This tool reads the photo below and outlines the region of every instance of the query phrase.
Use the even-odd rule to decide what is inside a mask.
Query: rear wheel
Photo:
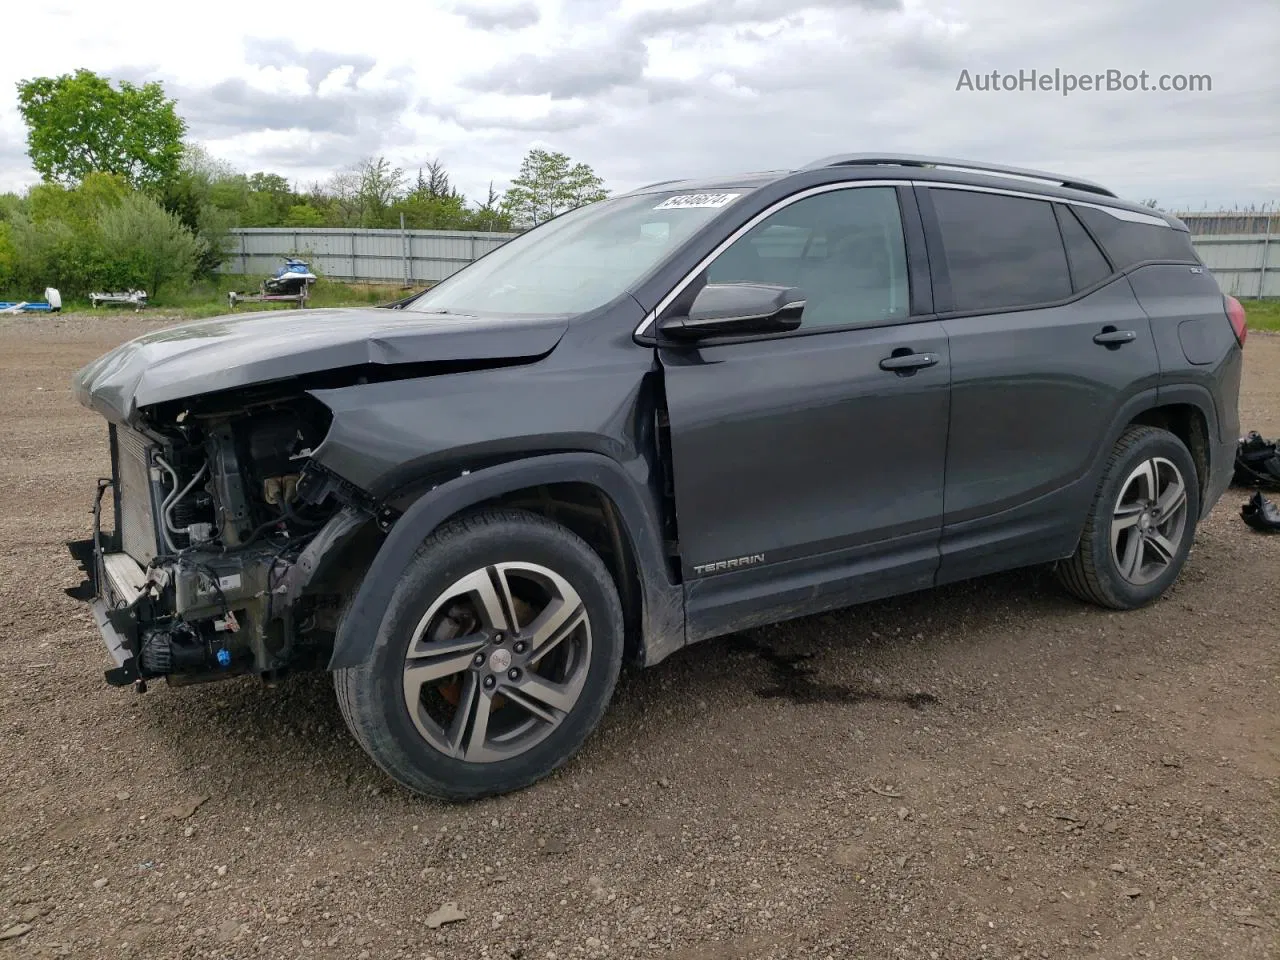
[[[385,772],[412,790],[448,799],[468,799],[515,790],[541,779],[572,756],[597,725],[611,696],[620,669],[623,646],[622,614],[613,581],[599,556],[575,534],[541,516],[502,509],[447,523],[426,540],[404,573],[392,599],[378,644],[366,663],[335,672],[335,685],[343,715],[357,740]]]
[[[1067,589],[1081,599],[1114,609],[1133,609],[1156,600],[1176,579],[1190,551],[1200,507],[1196,467],[1185,445],[1172,433],[1149,426],[1129,427],[1114,447],[1075,554],[1058,567],[1059,578]]]

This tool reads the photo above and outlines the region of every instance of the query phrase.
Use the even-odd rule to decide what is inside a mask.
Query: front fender
[[[634,554],[641,588],[643,657],[647,664],[656,663],[685,644],[684,592],[667,578],[658,517],[639,486],[617,462],[601,454],[577,452],[543,455],[496,465],[457,477],[423,494],[397,519],[366,572],[337,632],[329,669],[349,668],[364,663],[378,644],[384,642],[382,622],[399,578],[424,539],[450,517],[473,505],[529,487],[566,482],[583,483],[599,489],[616,507]]]

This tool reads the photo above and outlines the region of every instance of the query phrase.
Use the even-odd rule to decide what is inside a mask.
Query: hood
[[[567,328],[567,317],[502,318],[431,314],[371,307],[260,312],[192,322],[150,333],[124,344],[85,366],[73,378],[76,399],[114,422],[129,422],[139,409],[155,404],[303,375],[369,364],[390,365],[442,361],[537,358],[553,349]]]

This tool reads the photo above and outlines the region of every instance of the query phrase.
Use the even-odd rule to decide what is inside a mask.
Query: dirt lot
[[[521,794],[460,808],[420,800],[389,784],[348,737],[324,676],[269,687],[247,680],[179,690],[156,684],[145,696],[103,686],[104,656],[86,609],[62,593],[79,579],[61,544],[86,534],[94,479],[108,471],[104,423],[73,403],[67,379],[86,360],[158,322],[129,315],[0,320],[0,957],[574,958],[674,957],[683,960],[761,960],[765,958],[1280,957],[1280,619],[1280,541],[1251,533],[1236,517],[1243,493],[1232,490],[1204,526],[1180,584],[1152,609],[1116,616],[1066,600],[1043,571],[1026,571],[707,643],[624,681],[603,728],[580,757],[547,782]],[[1269,435],[1280,433],[1280,338],[1255,334],[1249,344],[1242,422]],[[428,917],[449,901],[467,918],[433,930]]]

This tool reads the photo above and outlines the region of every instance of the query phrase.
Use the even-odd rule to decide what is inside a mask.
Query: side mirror
[[[708,284],[698,293],[686,316],[667,317],[659,325],[660,332],[671,339],[692,340],[714,336],[759,334],[792,331],[800,326],[805,300],[803,292],[796,288],[777,285],[746,283]]]

